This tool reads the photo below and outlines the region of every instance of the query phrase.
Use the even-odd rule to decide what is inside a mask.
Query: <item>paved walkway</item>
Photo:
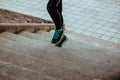
[[[66,29],[79,33],[81,33],[85,35],[87,35],[98,38],[112,42],[119,43],[120,43],[120,0],[63,0],[63,14],[66,26]],[[51,20],[46,10],[46,5],[48,1],[49,0],[2,0],[0,3],[0,8],[2,8],[15,11],[18,12],[30,15],[42,18]]]

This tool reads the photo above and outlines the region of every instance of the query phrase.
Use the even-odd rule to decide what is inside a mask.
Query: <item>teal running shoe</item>
[[[53,37],[51,41],[52,44],[56,44],[59,43],[64,36],[63,32],[64,34],[64,31],[62,29],[60,30],[55,30]]]

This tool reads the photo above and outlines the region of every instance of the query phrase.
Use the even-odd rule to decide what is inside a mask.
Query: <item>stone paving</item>
[[[79,33],[90,36],[101,39],[106,40],[111,42],[120,43],[120,0],[63,0],[63,12],[64,20],[66,25],[66,29]],[[45,19],[51,20],[47,12],[46,7],[48,0],[3,0],[1,1],[0,2],[0,8],[6,9],[22,13],[38,17]]]

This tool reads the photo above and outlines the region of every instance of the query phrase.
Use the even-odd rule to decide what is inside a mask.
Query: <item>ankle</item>
[[[54,29],[58,31],[63,31],[62,27],[61,29]]]

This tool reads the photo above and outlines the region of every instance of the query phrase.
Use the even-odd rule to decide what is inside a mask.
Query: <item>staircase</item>
[[[62,47],[62,48],[55,47],[54,45],[50,44],[50,40],[51,40],[53,34],[52,30],[48,32],[44,31],[40,28],[33,28],[29,29],[30,27],[24,28],[26,29],[21,29],[20,27],[13,29],[7,28],[2,29],[5,30],[0,33],[0,80],[120,80],[120,74],[118,74],[117,78],[115,77],[117,73],[120,73],[120,45],[118,44],[108,42],[94,38],[87,36],[68,31],[66,31],[66,35],[68,36],[68,42],[64,43]]]

